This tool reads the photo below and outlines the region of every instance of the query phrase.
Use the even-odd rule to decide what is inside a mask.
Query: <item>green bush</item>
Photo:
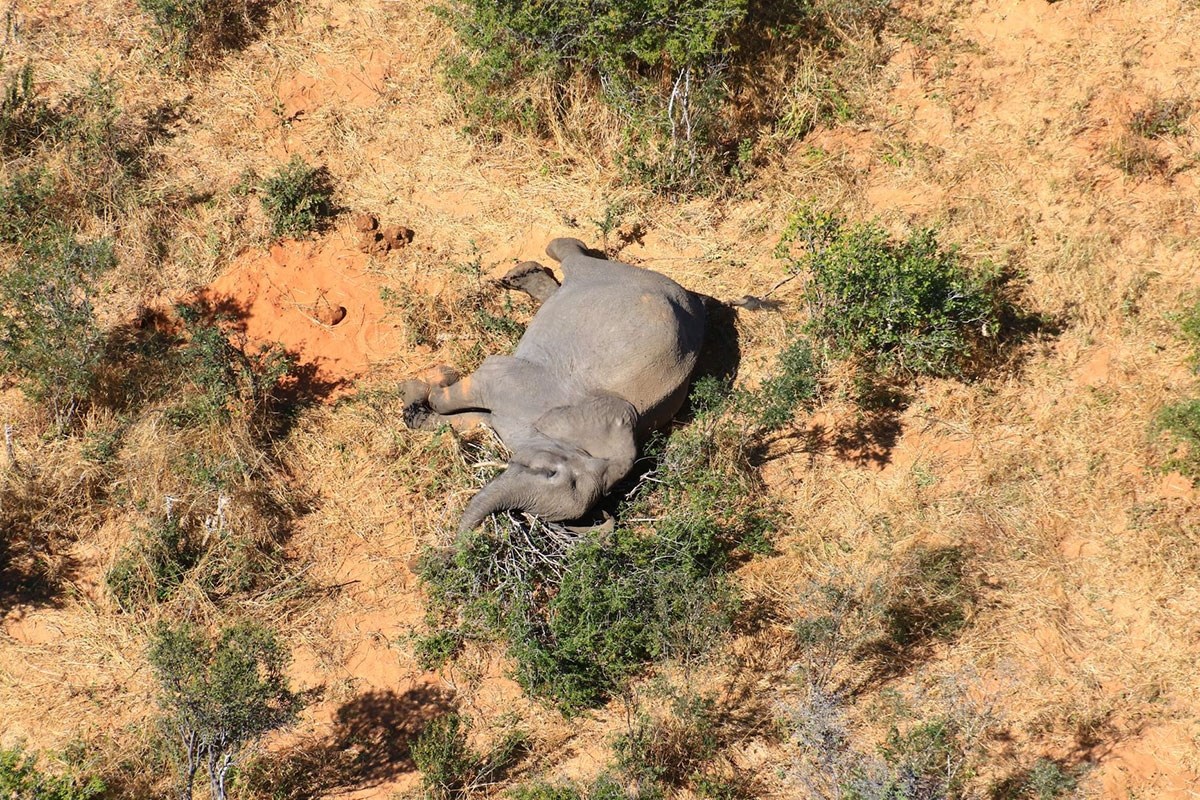
[[[515,663],[516,680],[532,695],[550,699],[567,714],[599,704],[650,663],[665,658],[691,658],[709,649],[731,625],[739,597],[726,575],[734,551],[761,551],[775,520],[774,507],[764,496],[748,461],[746,436],[731,414],[731,396],[705,383],[712,396],[694,401],[697,416],[691,425],[650,448],[658,468],[632,492],[621,517],[649,520],[634,527],[619,525],[610,533],[575,533],[559,526],[508,519],[490,531],[483,529],[461,534],[450,549],[425,551],[417,569],[428,594],[430,626],[451,635],[447,643],[469,638],[504,640]]]
[[[1177,471],[1194,480],[1200,479],[1200,398],[1182,401],[1162,408],[1158,413],[1153,424],[1154,430],[1160,433],[1166,433],[1176,450],[1163,464],[1164,469]]]
[[[128,612],[144,608],[169,599],[200,558],[200,548],[183,529],[176,518],[158,522],[135,536],[132,542],[105,575],[105,583],[110,593],[123,611]]]
[[[182,65],[190,59],[212,58],[221,50],[239,47],[251,37],[255,22],[272,3],[261,0],[138,0],[142,10],[153,18],[159,38],[176,65]]]
[[[431,722],[412,746],[413,762],[421,773],[425,796],[429,800],[457,800],[478,787],[491,784],[504,775],[528,752],[529,742],[527,735],[518,729],[511,730],[502,736],[488,754],[481,754],[473,750],[467,742],[471,727],[471,719],[451,712]]]
[[[809,272],[804,296],[809,312],[807,330],[830,347],[835,356],[852,358],[870,370],[895,375],[962,376],[982,357],[984,342],[999,335],[1001,304],[999,274],[969,270],[962,264],[956,248],[942,249],[933,230],[918,230],[898,241],[874,222],[850,226],[836,216],[803,211],[791,217],[778,250],[793,272]]]
[[[90,800],[106,793],[106,787],[100,778],[65,775],[49,775],[37,769],[37,755],[26,752],[21,746],[0,747],[0,797],[15,800]]]
[[[34,166],[15,173],[7,184],[0,188],[0,242],[21,246],[32,240],[43,230],[49,226],[53,217],[51,199],[57,190],[53,180],[42,166]]]
[[[0,149],[7,155],[28,154],[36,144],[54,140],[57,136],[60,117],[46,102],[38,97],[33,82],[33,66],[27,62],[11,76],[5,85],[0,103]]]
[[[300,156],[295,155],[289,162],[263,181],[260,187],[260,202],[269,219],[272,237],[300,237],[323,228],[334,213],[332,201],[333,191],[330,175],[324,167],[310,167]]]
[[[159,703],[164,728],[176,741],[180,796],[190,799],[196,774],[203,766],[209,778],[211,796],[216,800],[226,800],[226,780],[241,761],[246,750],[268,732],[292,723],[304,703],[290,688],[285,670],[291,657],[272,632],[253,623],[242,623],[223,629],[214,640],[187,622],[174,627],[162,622],[155,631],[148,657],[160,685]]]
[[[97,280],[116,264],[108,241],[80,242],[66,229],[56,228],[29,243],[13,267],[0,276],[0,371],[17,375],[24,391],[34,400],[47,406],[60,432],[75,424],[87,406],[97,384],[98,371],[103,355],[102,333],[94,317],[92,301],[99,291]]]
[[[877,0],[790,0],[776,4],[742,0],[614,0],[600,6],[578,0],[548,4],[529,0],[443,0],[438,9],[455,30],[463,49],[445,60],[445,77],[467,115],[472,131],[493,136],[508,129],[541,134],[557,128],[586,129],[588,119],[564,119],[568,95],[580,85],[616,113],[622,144],[614,159],[625,175],[668,193],[688,193],[715,188],[729,176],[745,176],[763,109],[782,107],[778,97],[757,97],[757,114],[741,114],[733,97],[735,88],[745,95],[759,94],[756,69],[773,57],[791,60],[800,45],[833,52],[855,32],[877,29],[888,3]]]
[[[250,350],[225,327],[231,320],[197,305],[183,305],[175,307],[185,327],[186,337],[173,359],[194,390],[184,402],[169,410],[169,418],[178,425],[203,424],[228,420],[231,413],[238,412],[257,424],[266,424],[275,410],[276,393],[281,383],[294,369],[294,360],[281,347],[273,346]]]
[[[816,400],[819,388],[821,369],[811,344],[807,339],[796,336],[779,353],[775,372],[763,382],[758,391],[751,396],[746,406],[755,418],[758,427],[766,431],[774,430],[790,422],[796,411],[801,408],[809,408]]]

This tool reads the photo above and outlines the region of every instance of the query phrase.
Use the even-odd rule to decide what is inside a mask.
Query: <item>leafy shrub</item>
[[[107,588],[122,610],[127,612],[147,607],[170,598],[187,574],[196,564],[200,556],[200,548],[184,531],[176,518],[161,521],[141,533],[107,572],[104,578]]]
[[[1183,313],[1180,318],[1180,327],[1184,340],[1193,347],[1192,363],[1200,368],[1200,302]]]
[[[207,772],[213,800],[226,800],[226,781],[251,745],[268,732],[292,723],[302,706],[302,699],[289,688],[286,669],[290,656],[272,632],[249,622],[224,628],[214,640],[188,623],[172,626],[163,623],[157,627],[148,656],[160,685],[159,703],[164,727],[176,740],[180,796],[190,799],[195,777],[202,765]]]
[[[425,550],[417,569],[429,595],[430,626],[451,633],[455,641],[467,638],[503,639],[516,663],[516,678],[530,694],[551,699],[566,713],[597,705],[653,660],[690,657],[706,651],[731,624],[738,596],[725,574],[733,550],[760,550],[774,522],[773,506],[763,497],[746,457],[747,440],[729,413],[731,397],[724,393],[689,426],[651,448],[658,468],[634,490],[622,515],[650,521],[636,527],[619,526],[610,533],[577,533],[560,526],[509,518],[489,532],[484,529],[461,534],[447,550]]]
[[[153,18],[161,41],[178,65],[196,58],[210,58],[222,50],[239,47],[252,36],[255,25],[273,3],[262,0],[138,0],[142,10]]]
[[[793,271],[809,270],[805,296],[810,316],[806,329],[828,345],[836,356],[853,358],[870,369],[892,374],[947,376],[962,375],[981,354],[983,342],[999,333],[1001,302],[997,273],[968,271],[954,248],[943,249],[932,230],[916,230],[905,240],[895,240],[875,222],[849,226],[841,218],[808,210],[792,216],[778,249]]]
[[[777,429],[790,421],[797,409],[810,406],[816,399],[819,387],[820,368],[811,344],[807,339],[797,336],[790,341],[778,355],[775,373],[765,381],[751,398],[747,408],[753,410],[757,426],[767,431]]]
[[[880,752],[890,769],[884,792],[880,794],[881,798],[903,798],[907,800],[920,800],[924,798],[961,798],[966,782],[974,775],[968,763],[967,748],[957,724],[952,718],[945,718],[913,725],[902,732],[893,726]]]
[[[56,138],[60,117],[44,100],[38,98],[33,82],[33,66],[27,62],[11,76],[5,85],[0,103],[0,148],[6,155],[18,155],[28,153],[36,143]]]
[[[56,776],[46,774],[37,768],[37,756],[26,752],[21,746],[0,747],[0,797],[18,800],[89,800],[103,795],[107,788],[99,778],[66,775]]]
[[[656,784],[677,787],[686,784],[698,784],[720,749],[719,722],[714,698],[690,692],[671,696],[671,710],[658,720],[643,712],[636,717],[628,732],[617,737],[613,746],[616,769],[623,775],[640,783]]]
[[[490,134],[512,129],[541,134],[557,126],[567,104],[568,85],[584,86],[620,117],[622,147],[615,160],[625,173],[667,193],[687,193],[714,187],[726,173],[745,170],[752,128],[740,120],[731,98],[731,86],[751,84],[756,65],[797,42],[821,42],[830,29],[849,30],[833,20],[851,8],[877,19],[887,4],[876,1],[753,3],[742,0],[617,0],[600,7],[578,1],[550,4],[529,1],[447,0],[439,8],[457,33],[464,52],[445,59],[445,74],[476,131]],[[566,127],[583,128],[583,120],[566,120]]]
[[[171,417],[177,424],[206,423],[228,419],[230,414],[236,411],[256,422],[265,422],[272,412],[275,392],[294,367],[294,360],[279,347],[267,347],[251,352],[244,343],[234,341],[234,336],[224,325],[231,321],[198,305],[179,305],[176,309],[185,326],[187,337],[176,356],[179,367],[196,391],[190,400],[172,410]]]
[[[24,391],[35,401],[46,404],[60,432],[77,422],[95,388],[102,355],[102,335],[94,316],[92,301],[98,292],[97,279],[115,265],[112,249],[107,241],[81,243],[67,230],[57,228],[30,243],[15,265],[0,277],[0,371],[17,374]]]
[[[0,241],[10,244],[22,245],[31,240],[51,223],[52,215],[51,199],[56,190],[53,180],[43,167],[35,166],[15,173],[9,182],[0,189]]]
[[[263,181],[260,187],[260,202],[270,221],[271,233],[274,237],[300,237],[323,228],[334,213],[332,201],[333,191],[330,175],[325,167],[311,167],[299,155],[294,155],[289,162]]]
[[[1195,480],[1200,478],[1200,398],[1186,400],[1166,406],[1159,411],[1152,425],[1157,432],[1167,434],[1176,448],[1175,452],[1167,458],[1163,466],[1167,470],[1175,470]]]
[[[456,713],[450,713],[431,722],[414,743],[412,749],[413,761],[422,774],[422,780],[426,795],[430,800],[455,800],[466,795],[470,790],[493,782],[502,776],[527,753],[529,745],[528,736],[518,729],[507,731],[486,755],[478,753],[471,748],[467,739],[471,729],[471,720]]]

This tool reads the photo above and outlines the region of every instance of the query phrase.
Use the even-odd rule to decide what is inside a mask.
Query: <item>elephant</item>
[[[500,284],[524,291],[542,302],[512,355],[489,355],[473,374],[460,378],[452,368],[440,367],[425,379],[411,379],[403,385],[406,424],[430,430],[448,423],[461,430],[481,424],[491,427],[511,453],[507,469],[484,486],[466,505],[458,530],[471,531],[497,510],[524,510],[552,523],[579,519],[632,470],[639,449],[650,433],[667,425],[682,406],[705,337],[706,309],[701,298],[658,272],[604,259],[575,238],[554,238],[546,252],[561,265],[561,286],[548,268],[530,260],[512,269]]]

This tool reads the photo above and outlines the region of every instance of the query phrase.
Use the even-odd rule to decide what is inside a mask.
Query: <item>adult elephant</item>
[[[559,286],[550,271],[535,262],[526,262],[509,273],[501,283],[524,290],[543,302],[512,356],[489,356],[474,373],[460,379],[452,369],[442,369],[433,381],[411,380],[405,383],[406,421],[412,427],[432,428],[448,422],[459,429],[483,423],[494,430],[512,454],[507,469],[489,483],[470,501],[461,519],[459,530],[472,530],[493,512],[520,509],[553,522],[580,518],[632,469],[639,447],[649,433],[666,425],[682,406],[705,334],[705,308],[701,299],[658,272],[596,257],[577,239],[561,238],[551,241],[546,252],[561,264],[562,282]]]

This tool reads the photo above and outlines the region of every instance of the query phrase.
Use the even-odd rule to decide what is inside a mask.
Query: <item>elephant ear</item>
[[[636,411],[628,401],[611,394],[594,394],[583,401],[550,409],[533,424],[536,429],[551,439],[580,448],[593,457],[606,462],[602,484],[606,492],[631,470],[637,454],[635,433],[637,417]]]

